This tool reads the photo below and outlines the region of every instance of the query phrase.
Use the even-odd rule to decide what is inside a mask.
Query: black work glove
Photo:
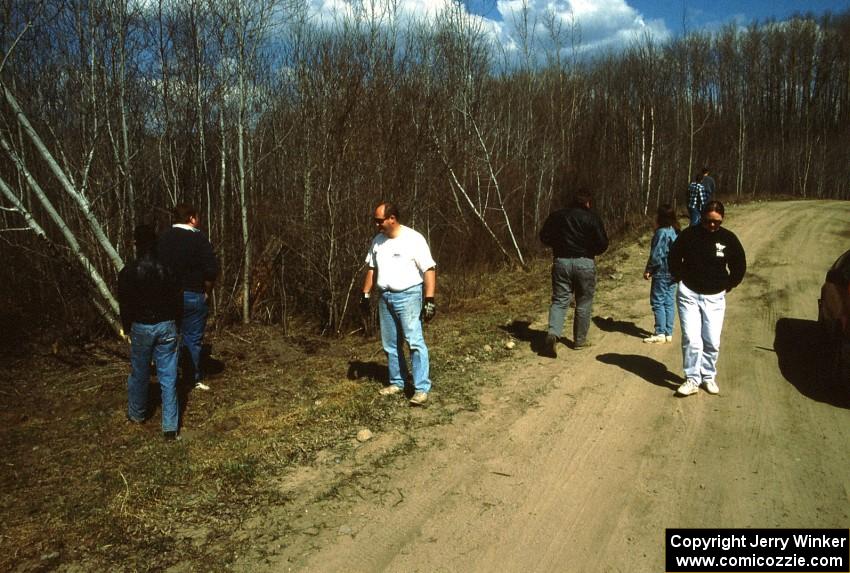
[[[420,319],[425,321],[426,323],[433,319],[436,313],[436,305],[434,301],[434,297],[425,297],[420,316]]]
[[[371,309],[370,303],[370,299],[367,293],[361,293],[361,296],[359,304],[360,308],[360,312],[364,315],[368,315],[370,313]]]

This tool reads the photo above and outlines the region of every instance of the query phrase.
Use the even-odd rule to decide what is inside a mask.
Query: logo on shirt
[[[727,246],[720,243],[715,243],[716,251],[716,256],[719,257],[725,257],[724,251],[726,247]]]

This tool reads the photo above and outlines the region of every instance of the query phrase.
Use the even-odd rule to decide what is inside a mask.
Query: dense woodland
[[[546,215],[579,187],[590,189],[612,233],[684,194],[691,174],[704,164],[711,166],[722,198],[850,198],[850,12],[690,33],[673,39],[636,38],[620,52],[590,53],[582,45],[580,24],[549,19],[541,25],[546,41],[537,41],[532,21],[517,24],[518,49],[507,53],[459,5],[430,20],[414,22],[397,17],[393,3],[366,3],[332,22],[311,19],[302,2],[270,0],[3,0],[0,116],[0,300],[4,325],[69,325],[91,333],[116,327],[115,276],[132,253],[132,228],[143,221],[168,226],[171,207],[180,200],[197,204],[223,267],[215,298],[217,316],[227,321],[313,324],[320,333],[339,333],[355,320],[352,301],[358,290],[374,205],[385,198],[400,204],[404,221],[427,235],[442,272],[462,273],[505,263],[519,268],[541,252],[536,233]]]

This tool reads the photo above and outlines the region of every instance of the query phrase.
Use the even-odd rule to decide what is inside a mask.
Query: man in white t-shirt
[[[420,233],[400,223],[398,209],[393,203],[381,203],[375,210],[373,221],[378,231],[370,246],[366,261],[368,268],[362,288],[361,308],[368,309],[371,289],[376,286],[380,294],[378,306],[383,348],[388,358],[389,384],[379,392],[384,396],[402,392],[410,370],[404,357],[404,341],[408,343],[410,349],[414,391],[409,403],[420,406],[426,404],[431,386],[429,375],[429,356],[422,329],[422,321],[429,321],[436,312],[434,297],[436,282],[435,262],[425,239]]]

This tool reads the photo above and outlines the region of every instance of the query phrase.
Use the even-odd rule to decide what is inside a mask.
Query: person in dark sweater
[[[210,387],[202,382],[201,355],[203,338],[209,311],[208,300],[218,273],[218,263],[212,246],[206,236],[199,228],[199,214],[193,205],[181,203],[175,207],[176,223],[162,234],[158,241],[158,249],[160,260],[176,274],[183,294],[182,344],[189,352],[193,369],[194,388],[207,391]]]
[[[176,388],[178,345],[178,324],[182,314],[182,293],[175,275],[156,258],[156,235],[151,225],[140,225],[134,230],[137,256],[122,269],[118,277],[118,295],[120,315],[123,331],[129,336],[131,345],[131,372],[128,379],[128,407],[127,418],[132,422],[140,423],[145,420],[146,414],[151,361],[155,360],[162,401],[162,429],[166,439],[178,439],[179,412]]]
[[[704,166],[702,170],[702,179],[701,184],[704,186],[706,203],[714,199],[716,188],[716,183],[714,179],[710,174],[710,170],[708,166]]]
[[[741,283],[746,271],[746,256],[743,248],[735,233],[721,227],[726,209],[720,201],[710,201],[704,206],[700,225],[690,227],[682,231],[672,246],[668,258],[668,266],[674,281],[678,282],[677,303],[682,333],[683,367],[686,380],[676,391],[677,395],[685,396],[697,393],[701,386],[710,394],[719,394],[719,388],[716,381],[716,365],[719,354],[720,340],[726,305],[726,295]]]
[[[595,257],[607,251],[609,241],[601,218],[591,210],[592,197],[584,191],[577,194],[570,207],[550,213],[540,232],[540,240],[553,250],[552,281],[553,291],[549,313],[548,327],[544,350],[550,357],[557,357],[556,346],[562,332],[571,298],[575,295],[576,307],[573,328],[575,350],[587,346],[587,334],[589,329],[596,282]]]

